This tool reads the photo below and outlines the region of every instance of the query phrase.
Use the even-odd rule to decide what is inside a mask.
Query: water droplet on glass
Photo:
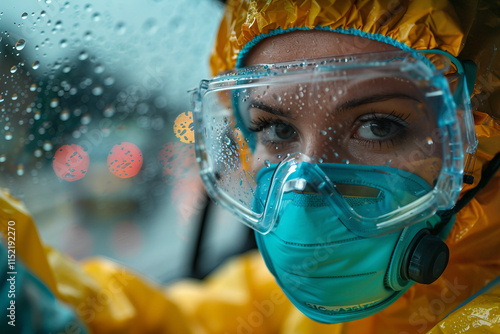
[[[24,173],[24,168],[22,164],[19,164],[17,168],[17,174],[18,176],[22,176]]]
[[[96,86],[92,89],[92,93],[94,96],[98,96],[102,95],[103,91],[104,91],[102,87],[100,86]]]
[[[126,31],[125,23],[123,22],[118,22],[115,26],[115,30],[119,35],[123,35]]]
[[[10,131],[7,131],[5,134],[5,140],[11,140],[13,137]]]
[[[101,17],[100,13],[94,13],[92,16],[93,21],[97,22],[101,20]]]
[[[65,109],[61,112],[60,117],[60,119],[63,121],[65,121],[69,119],[70,118],[70,114],[68,110],[66,109]]]
[[[62,21],[60,20],[55,23],[55,27],[58,31],[59,30],[62,28]]]
[[[16,66],[12,66],[10,70],[10,73],[15,73],[17,71],[17,67]]]
[[[348,159],[342,159],[342,162],[346,164],[349,164],[350,163]]]
[[[264,164],[266,167],[270,167],[271,164],[269,160],[265,160],[264,163]]]
[[[18,95],[15,93],[14,93],[11,98],[13,100],[17,100],[18,99]]]
[[[16,50],[21,51],[19,50],[23,50],[26,44],[26,41],[24,39],[20,39],[16,42],[15,46]]]
[[[66,48],[68,45],[68,41],[66,39],[62,39],[61,41],[60,39],[60,47],[62,48]]]
[[[386,167],[390,167],[389,166],[392,161],[393,160],[388,160],[386,164]]]
[[[105,68],[104,67],[102,64],[98,64],[98,66],[97,64],[94,70],[95,73],[98,74],[103,73]]]
[[[113,77],[109,76],[104,79],[104,84],[107,86],[113,85],[115,81],[115,79]]]
[[[29,91],[35,91],[37,89],[37,85],[35,84],[31,84],[29,89],[31,90]]]
[[[39,158],[41,157],[43,153],[41,149],[37,148],[36,150],[35,148],[34,155],[35,157]]]
[[[327,135],[327,132],[324,130],[320,130],[320,133],[323,135]]]
[[[115,108],[112,106],[107,106],[103,111],[104,118],[105,117],[112,117],[115,113]]]
[[[87,12],[93,11],[92,10],[92,5],[90,4],[86,4],[84,7]]]
[[[32,65],[32,67],[34,70],[38,69],[40,65],[39,61],[34,61]]]
[[[81,51],[79,55],[78,54],[78,59],[82,61],[88,59],[89,56],[87,52],[85,51]]]
[[[156,33],[158,29],[157,23],[156,19],[152,18],[148,18],[144,23],[142,27],[145,32],[152,35]]]
[[[86,31],[84,34],[84,40],[89,41],[92,39],[92,32],[90,31]]]
[[[321,163],[323,163],[323,159],[322,158],[318,158],[318,162]]]
[[[53,98],[50,103],[50,107],[55,108],[58,106],[58,102],[59,102],[57,98]]]
[[[44,142],[43,146],[42,146],[45,151],[49,151],[52,150],[52,146],[53,147],[51,142],[47,140],[47,141]]]
[[[46,16],[46,12],[47,11],[43,10],[40,12],[40,16],[42,17]]]
[[[22,19],[26,19],[28,17],[28,13],[24,12],[21,16]]]
[[[427,137],[426,140],[426,141],[428,145],[432,145],[433,143],[433,141],[431,137]]]
[[[6,161],[6,157],[5,154],[1,154],[3,155],[0,155],[0,163],[2,163]]]
[[[39,120],[41,118],[41,114],[40,111],[36,111],[34,115],[34,118],[35,120]]]
[[[82,123],[80,124],[86,125],[90,123],[91,121],[91,116],[88,114],[84,114],[81,118],[80,122]]]
[[[46,5],[47,4],[49,4],[53,1],[51,0],[45,0]]]

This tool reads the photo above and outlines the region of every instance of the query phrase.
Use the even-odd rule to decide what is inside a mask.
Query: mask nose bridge
[[[277,220],[282,210],[285,210],[283,199],[284,195],[291,192],[303,193],[305,195],[308,193],[323,195],[325,198],[326,205],[331,206],[332,203],[337,203],[333,207],[340,218],[343,215],[340,209],[342,205],[338,205],[342,200],[342,196],[335,188],[335,186],[317,164],[300,161],[294,157],[279,164],[273,175],[265,207],[262,218],[266,225],[271,226],[271,223]],[[296,154],[300,159],[305,156],[302,154]]]

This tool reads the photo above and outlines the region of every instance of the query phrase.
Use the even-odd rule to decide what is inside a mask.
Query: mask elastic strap
[[[493,177],[500,168],[500,153],[497,153],[493,159],[487,164],[482,173],[482,177],[476,187],[466,192],[462,197],[455,205],[452,209],[439,212],[438,214],[442,221],[438,224],[434,230],[438,233],[444,228],[451,218],[466,206],[475,196],[478,192],[484,188]]]

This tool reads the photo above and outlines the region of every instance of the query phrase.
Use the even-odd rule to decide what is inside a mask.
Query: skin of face
[[[428,116],[414,111],[423,108],[423,98],[413,84],[397,78],[379,78],[371,80],[341,80],[327,84],[302,84],[268,88],[267,91],[255,89],[253,93],[256,97],[249,108],[250,118],[259,133],[252,166],[253,171],[258,171],[264,161],[276,162],[287,153],[301,152],[322,162],[329,162],[388,166],[404,169],[417,174],[431,184],[435,183],[440,167],[440,159],[434,149],[437,145],[425,147],[421,142],[422,132],[428,130]],[[245,66],[373,52],[400,51],[396,47],[383,43],[345,34],[313,30],[311,31],[297,31],[266,38],[253,47],[245,59]],[[388,93],[396,96],[352,106],[352,102],[365,99],[369,96]],[[380,140],[374,133],[391,140]],[[409,138],[399,142],[399,137]],[[275,110],[275,114],[270,114],[269,109]]]

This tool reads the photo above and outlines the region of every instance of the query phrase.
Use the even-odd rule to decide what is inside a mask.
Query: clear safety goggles
[[[431,216],[437,211],[452,208],[462,187],[465,155],[474,153],[476,143],[468,93],[461,76],[448,76],[450,65],[448,58],[439,54],[421,54],[399,51],[364,54],[253,66],[225,73],[210,80],[203,80],[192,96],[195,122],[196,149],[202,177],[209,193],[214,200],[241,218],[243,222],[260,233],[268,233],[279,219],[280,214],[292,200],[296,205],[328,205],[343,225],[360,236],[375,236],[399,229]]]

